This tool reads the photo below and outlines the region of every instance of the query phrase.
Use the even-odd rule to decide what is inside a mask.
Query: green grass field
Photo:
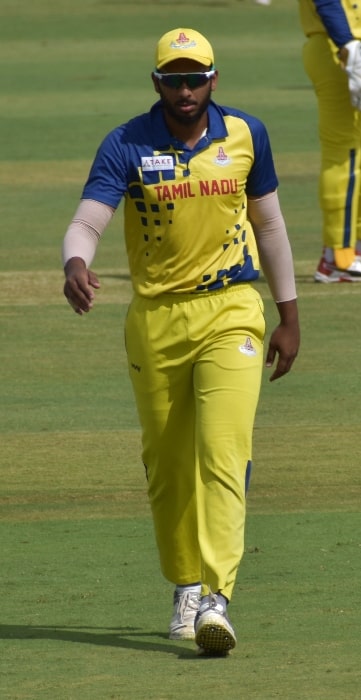
[[[302,38],[294,0],[274,0],[270,7],[257,6],[251,0],[145,1],[131,3],[119,0],[0,0],[0,190],[1,194],[0,301],[1,373],[0,431],[1,493],[0,700],[220,700],[354,700],[360,695],[360,600],[361,548],[359,416],[358,398],[360,285],[316,286],[311,279],[320,253],[320,216],[317,203],[318,148],[316,104],[301,64]],[[291,375],[271,385],[265,369],[254,439],[254,470],[248,505],[246,548],[232,602],[232,619],[240,641],[229,659],[198,658],[191,643],[169,642],[167,635],[173,589],[160,575],[140,455],[139,429],[125,362],[123,323],[130,291],[119,212],[100,246],[95,266],[102,283],[95,310],[83,319],[73,314],[62,295],[61,242],[80,195],[95,149],[108,130],[147,108],[155,99],[150,80],[155,42],[161,34],[176,25],[193,26],[208,35],[214,46],[220,77],[216,100],[255,113],[267,122],[280,181],[279,192],[294,252],[302,327],[302,349]],[[277,320],[266,285],[260,280],[269,330]]]

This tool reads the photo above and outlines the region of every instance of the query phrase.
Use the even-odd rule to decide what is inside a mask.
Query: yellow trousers
[[[143,458],[148,480],[148,490],[162,572],[173,583],[183,585],[201,581],[204,593],[221,591],[230,600],[244,547],[245,503],[245,477],[252,455],[252,437],[255,414],[259,396],[263,362],[263,341],[265,329],[262,302],[257,291],[249,285],[239,285],[219,291],[202,294],[172,294],[152,299],[136,296],[130,304],[125,325],[125,335],[130,377],[133,385],[142,432]]]
[[[356,242],[361,239],[361,204],[360,169],[361,147],[361,113],[352,107],[348,87],[347,74],[341,69],[334,45],[325,35],[318,34],[310,37],[304,45],[303,54],[304,67],[313,85],[318,103],[319,127],[319,135],[321,147],[321,169],[319,183],[319,199],[323,217],[323,245],[334,249],[336,262],[339,268],[347,268],[354,258]]]

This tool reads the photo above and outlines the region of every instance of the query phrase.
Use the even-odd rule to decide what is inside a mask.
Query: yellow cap
[[[182,28],[178,28],[168,32],[162,36],[157,45],[155,64],[158,70],[170,62],[179,58],[187,58],[191,60],[196,61],[208,67],[213,66],[214,62],[213,50],[207,39],[202,34],[192,29]]]

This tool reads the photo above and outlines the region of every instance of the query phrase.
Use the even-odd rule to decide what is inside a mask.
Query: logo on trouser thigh
[[[244,354],[248,356],[254,356],[258,353],[257,352],[252,343],[252,339],[248,336],[246,339],[244,344],[239,346],[239,351]]]

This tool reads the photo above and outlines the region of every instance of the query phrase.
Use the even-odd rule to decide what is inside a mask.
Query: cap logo
[[[170,47],[176,49],[191,48],[196,46],[196,42],[194,40],[190,40],[185,34],[184,32],[181,32],[176,40],[171,42]]]

